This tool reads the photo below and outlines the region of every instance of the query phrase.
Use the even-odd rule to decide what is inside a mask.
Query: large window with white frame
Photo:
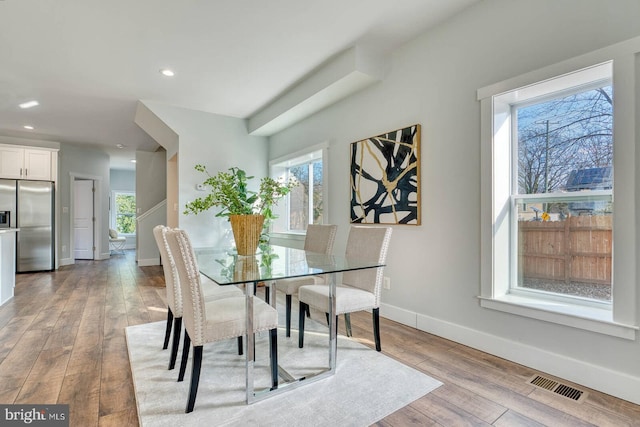
[[[634,253],[633,241],[619,231],[633,224],[628,219],[635,206],[625,200],[614,205],[614,176],[629,176],[633,171],[621,154],[632,147],[618,135],[633,136],[633,122],[626,116],[614,122],[614,113],[622,105],[631,106],[632,97],[614,102],[614,92],[621,96],[621,88],[614,89],[614,81],[626,83],[626,79],[615,79],[613,61],[604,61],[554,76],[546,69],[478,90],[483,116],[483,143],[489,144],[483,151],[484,178],[482,188],[491,191],[483,196],[483,216],[491,225],[483,229],[483,275],[480,299],[483,307],[627,338],[635,338],[635,312],[626,299],[635,295],[633,283],[634,272],[625,266],[629,261],[628,252]],[[631,76],[634,72],[631,62],[618,67],[618,74]],[[623,186],[619,194],[633,191]]]
[[[110,218],[111,228],[115,229],[119,234],[132,235],[136,233],[136,198],[134,192],[113,191],[111,199],[111,216]]]
[[[529,95],[514,97],[508,94],[503,95],[511,111],[511,204],[511,276],[510,285],[512,292],[534,292],[538,295],[572,298],[574,303],[610,303],[612,286],[613,244],[613,95],[610,63],[577,72],[565,81],[546,82],[531,86]],[[495,103],[505,102],[497,97]]]
[[[305,233],[308,224],[323,224],[326,205],[326,171],[325,158],[326,146],[322,145],[275,160],[270,163],[271,177],[287,180],[292,177],[296,179],[299,184],[291,190],[283,202],[279,203],[275,210],[278,217],[273,224],[273,231],[277,233]]]

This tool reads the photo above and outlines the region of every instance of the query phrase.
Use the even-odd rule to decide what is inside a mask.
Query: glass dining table
[[[287,278],[324,275],[328,276],[329,295],[328,364],[327,368],[311,374],[292,376],[283,367],[279,366],[279,382],[277,387],[269,387],[256,391],[254,387],[255,349],[254,335],[250,333],[245,334],[246,350],[246,402],[250,404],[284,391],[295,389],[299,386],[326,378],[334,374],[336,369],[337,343],[337,334],[334,314],[336,309],[335,292],[337,274],[346,271],[384,267],[378,261],[315,253],[288,247],[270,245],[253,256],[240,256],[233,250],[210,248],[195,249],[199,272],[221,286],[234,285],[245,285],[247,331],[253,331],[253,308],[256,288],[260,282],[266,284],[267,300],[275,308],[276,300],[275,292],[278,280]]]

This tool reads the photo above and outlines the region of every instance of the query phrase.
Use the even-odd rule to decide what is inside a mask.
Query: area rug
[[[337,369],[334,376],[296,388],[249,405],[245,402],[245,357],[237,355],[237,340],[231,340],[205,345],[201,378],[194,412],[184,414],[190,378],[190,362],[184,382],[177,383],[178,368],[168,371],[169,350],[161,350],[166,322],[156,322],[126,328],[127,345],[133,378],[140,425],[149,427],[164,426],[172,427],[213,425],[222,426],[368,426],[437,388],[441,383],[420,372],[346,337],[338,336]],[[322,369],[328,365],[328,339],[326,326],[309,320],[306,328],[304,349],[297,348],[297,331],[292,329],[291,338],[286,338],[284,329],[278,330],[278,346],[279,364],[296,377]],[[268,384],[268,335],[264,332],[256,337],[256,367],[255,374],[257,387]]]

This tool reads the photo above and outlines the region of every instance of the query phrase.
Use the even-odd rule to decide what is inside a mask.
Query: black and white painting
[[[420,225],[420,124],[415,125],[358,141],[351,144],[351,168],[350,172],[351,190],[351,200],[351,223],[387,224],[401,224]]]

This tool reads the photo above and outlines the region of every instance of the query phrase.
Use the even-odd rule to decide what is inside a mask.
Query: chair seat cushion
[[[208,301],[222,298],[235,297],[244,297],[244,292],[237,287],[232,285],[222,286],[219,285],[206,277],[201,275],[201,286],[203,294],[205,301]]]
[[[377,308],[374,305],[375,301],[374,294],[360,289],[349,287],[344,285],[336,286],[336,315],[351,312]],[[300,301],[320,310],[325,312],[329,312],[329,286],[325,285],[311,285],[301,287],[298,292],[298,297]]]
[[[303,276],[305,277],[300,277],[278,280],[276,282],[276,290],[284,292],[287,295],[293,295],[297,294],[298,290],[301,286],[310,285],[316,284],[316,279],[312,276]]]
[[[246,334],[246,300],[244,296],[242,297],[234,297],[224,298],[206,302],[205,307],[207,319],[204,334],[204,342],[209,342],[238,337]],[[253,328],[254,332],[278,328],[278,315],[275,309],[258,298],[254,298],[254,305]],[[195,340],[193,345],[200,345]]]

